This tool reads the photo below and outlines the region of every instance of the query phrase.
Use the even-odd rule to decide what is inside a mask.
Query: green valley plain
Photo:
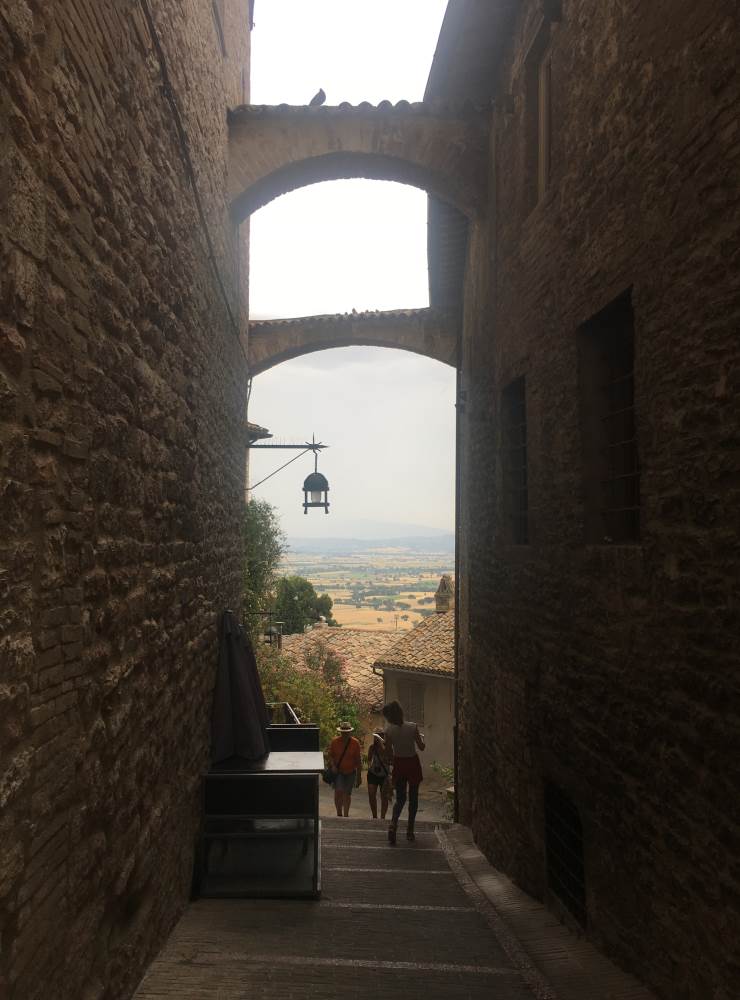
[[[385,540],[365,540],[343,539],[309,540],[291,539],[289,550],[283,558],[282,570],[285,575],[296,574],[308,578],[319,593],[328,593],[334,602],[332,614],[341,626],[370,629],[410,629],[435,609],[434,594],[443,573],[454,574],[454,538],[451,534],[432,538],[404,538]]]

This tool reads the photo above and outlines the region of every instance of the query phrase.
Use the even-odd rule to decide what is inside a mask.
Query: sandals
[[[388,841],[390,845],[396,845],[396,827],[392,823],[388,828]],[[415,842],[415,833],[413,827],[407,827],[406,836],[407,841],[411,842]]]

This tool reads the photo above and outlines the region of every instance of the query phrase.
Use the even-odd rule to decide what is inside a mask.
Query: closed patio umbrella
[[[211,764],[217,764],[232,758],[254,761],[269,753],[266,729],[269,720],[254,653],[250,640],[232,612],[227,610],[222,615],[219,628],[219,654],[211,723]]]

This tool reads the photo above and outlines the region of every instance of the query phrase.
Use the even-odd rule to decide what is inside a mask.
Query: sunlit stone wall
[[[196,1],[6,0],[0,16],[0,992],[13,1000],[91,1000],[127,997],[182,909],[190,887],[199,772],[206,758],[208,708],[215,662],[217,613],[238,604],[244,463],[245,369],[243,355],[213,268],[217,264],[237,324],[236,255],[225,212],[226,106],[243,101],[249,49],[246,0],[228,0],[223,54],[210,3]],[[144,9],[149,9],[158,31],[214,249],[210,257]]]
[[[738,509],[740,505],[737,234],[740,169],[740,80],[736,70],[737,6],[729,2],[531,3],[508,24],[507,47],[494,84],[492,186],[487,238],[471,251],[466,308],[463,389],[460,640],[460,802],[480,844],[495,864],[564,913],[546,878],[544,780],[564,791],[580,814],[583,830],[587,934],[668,1000],[728,999],[737,993],[737,969],[728,958],[740,933],[735,902],[740,891],[738,789]],[[634,390],[640,477],[641,535],[633,544],[587,540],[584,500],[584,425],[579,408],[578,328],[619,295],[631,288],[635,335]],[[529,542],[515,545],[504,515],[506,487],[503,389],[520,376],[526,379]],[[527,160],[536,87],[527,88],[527,67],[548,17],[551,134],[549,187],[533,200]]]

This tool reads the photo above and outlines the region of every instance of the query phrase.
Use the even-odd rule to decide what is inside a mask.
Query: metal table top
[[[272,751],[259,761],[245,762],[241,766],[219,769],[218,765],[208,772],[209,776],[227,777],[248,774],[319,774],[325,767],[323,754],[319,751]]]

